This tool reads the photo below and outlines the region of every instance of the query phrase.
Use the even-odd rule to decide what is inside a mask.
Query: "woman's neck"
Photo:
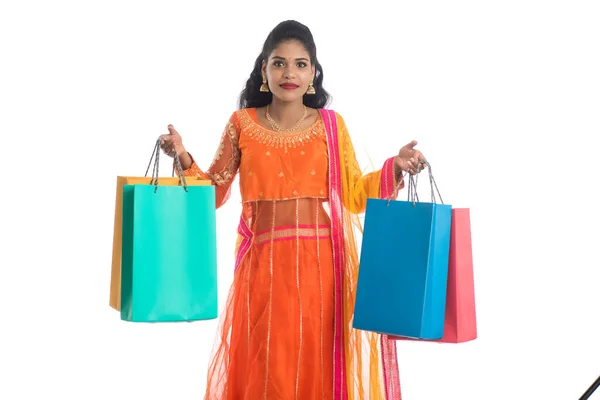
[[[283,102],[273,97],[273,102],[269,105],[268,111],[271,117],[276,121],[278,125],[284,129],[292,127],[303,117],[305,108],[301,100],[293,102]]]

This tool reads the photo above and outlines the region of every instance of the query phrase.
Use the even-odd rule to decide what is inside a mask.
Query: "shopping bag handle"
[[[146,178],[153,159],[157,153],[158,152],[160,151],[160,144],[162,143],[162,139],[159,137],[157,140],[157,142],[154,147],[154,149],[147,168],[145,175]],[[172,171],[172,177],[176,176],[175,175],[174,173],[175,169],[175,164]],[[157,162],[156,160],[155,163]]]
[[[419,200],[417,190],[417,186],[418,178],[419,174],[415,175],[410,175],[408,181],[407,196],[407,200],[412,202],[414,207]],[[427,166],[430,184],[431,192],[431,199],[432,203],[436,203],[435,191],[437,193],[441,204],[445,204],[444,203],[439,190],[432,173],[432,169],[430,163],[427,161],[422,161],[421,163]],[[401,176],[399,181],[391,196],[388,199],[388,207],[392,199],[396,198],[397,194],[405,180],[404,178],[408,175],[408,172],[404,172]]]
[[[155,193],[158,189],[160,149],[160,147],[162,140],[161,136],[157,140],[145,174],[144,176],[147,177],[149,169],[153,159],[154,159],[154,165],[152,173],[152,178],[150,184],[155,184]],[[176,152],[174,156],[175,164],[176,169],[177,167],[179,178],[179,182],[186,192],[188,193],[187,182],[183,173],[179,157]],[[172,176],[174,176],[174,170],[173,168]]]

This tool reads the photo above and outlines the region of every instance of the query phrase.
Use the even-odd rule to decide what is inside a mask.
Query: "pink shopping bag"
[[[473,261],[471,239],[470,209],[466,208],[452,209],[448,279],[447,284],[447,297],[443,338],[435,340],[426,340],[394,336],[389,338],[397,340],[412,340],[447,343],[461,343],[471,341],[477,338],[476,312],[474,288]]]

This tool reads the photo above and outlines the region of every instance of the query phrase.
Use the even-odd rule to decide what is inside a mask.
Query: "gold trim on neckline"
[[[252,119],[246,108],[240,115],[241,131],[260,143],[270,147],[283,148],[286,152],[290,148],[295,148],[303,146],[319,137],[325,138],[325,134],[324,125],[320,114],[315,122],[308,128],[295,132],[278,132],[267,129]]]

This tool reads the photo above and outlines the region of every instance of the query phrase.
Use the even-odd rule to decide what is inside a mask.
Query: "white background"
[[[156,138],[170,122],[182,133],[187,148],[205,167],[210,163],[221,133],[269,30],[283,19],[297,19],[312,28],[325,74],[325,87],[335,97],[331,106],[345,118],[363,167],[375,168],[413,138],[431,162],[446,204],[471,208],[479,336],[475,342],[457,345],[401,342],[397,345],[405,400],[448,399],[577,399],[600,374],[598,190],[597,137],[600,126],[600,9],[595,1],[438,1],[396,2],[334,3],[326,1],[193,2],[175,1],[3,1],[0,10],[0,113],[2,136],[0,291],[0,399],[202,399],[206,369],[217,322],[148,325],[123,322],[108,305],[116,175],[143,175]],[[231,201],[217,212],[221,306],[232,278],[235,231],[240,209],[239,189],[235,182]]]

